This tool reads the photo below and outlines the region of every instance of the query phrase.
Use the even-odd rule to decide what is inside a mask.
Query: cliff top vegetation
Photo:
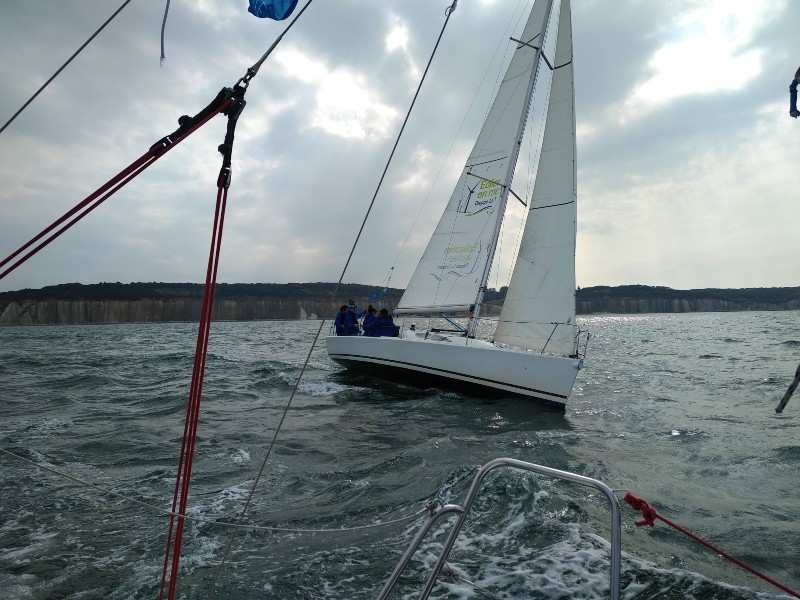
[[[65,301],[134,301],[146,299],[202,298],[203,285],[194,283],[166,283],[162,282],[122,283],[103,282],[96,284],[67,283],[36,289],[26,289],[0,293],[0,312],[11,302],[28,302],[58,300]],[[800,298],[800,287],[724,289],[712,288],[685,290],[678,290],[662,286],[627,285],[623,286],[599,286],[576,289],[577,302],[587,302],[604,299],[656,299],[681,300],[714,299],[738,303],[783,303]],[[290,283],[217,284],[216,299],[242,300],[270,298],[292,298],[330,301],[338,284],[330,282]],[[375,286],[359,284],[341,284],[336,295],[342,302],[351,297],[363,300],[370,297],[377,290]],[[488,289],[484,298],[487,303],[502,303],[508,288],[503,287],[498,290]],[[404,290],[399,288],[387,288],[386,299],[390,301],[398,301]]]

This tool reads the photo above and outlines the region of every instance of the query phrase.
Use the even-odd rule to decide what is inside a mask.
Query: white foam
[[[250,454],[247,450],[243,449],[238,449],[236,453],[231,457],[234,463],[241,465],[247,463],[249,463],[251,459]]]
[[[360,389],[321,379],[311,379],[304,377],[298,386],[298,391],[306,395],[314,397],[321,397],[332,396],[351,389]],[[285,383],[293,387],[297,380],[297,375],[292,373],[284,372],[279,372],[278,377]]]
[[[44,437],[55,433],[59,433],[73,426],[73,421],[69,419],[58,418],[54,417],[45,417],[47,418],[27,419],[19,421],[16,430],[23,431],[27,434],[32,434]]]

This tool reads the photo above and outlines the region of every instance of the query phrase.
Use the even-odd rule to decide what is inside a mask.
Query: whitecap
[[[231,457],[234,463],[239,465],[244,464],[250,462],[251,457],[249,451],[242,449],[240,449]]]

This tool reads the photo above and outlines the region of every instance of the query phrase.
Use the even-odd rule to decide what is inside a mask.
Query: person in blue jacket
[[[336,315],[334,322],[336,335],[341,336],[345,335],[345,320],[347,312],[347,305],[342,305]]]
[[[800,117],[800,112],[797,108],[797,87],[800,82],[800,68],[798,68],[794,78],[790,84],[790,116],[794,118]]]
[[[376,309],[371,305],[369,305],[363,322],[364,335],[372,337],[378,336],[377,335],[378,318]]]
[[[359,334],[360,326],[355,307],[348,307],[347,311],[344,318],[344,335],[351,336]]]
[[[381,308],[378,314],[377,325],[377,335],[381,337],[399,337],[399,326],[395,325],[392,318],[389,314],[387,308]]]

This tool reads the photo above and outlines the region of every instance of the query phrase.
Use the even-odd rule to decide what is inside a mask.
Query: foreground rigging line
[[[224,141],[218,148],[223,158],[217,181],[217,196],[201,313],[198,331],[189,397],[172,505],[172,512],[179,505],[178,517],[173,547],[173,529],[176,517],[170,516],[159,597],[163,597],[169,567],[170,571],[168,597],[172,600],[175,596],[179,571],[180,553],[185,523],[183,517],[186,513],[199,420],[202,391],[210,334],[218,270],[223,234],[224,220],[231,178],[232,154],[236,124],[246,104],[244,97],[248,86],[238,83],[230,92],[224,113],[228,118]],[[170,566],[170,550],[172,546],[172,557]]]
[[[44,83],[0,129],[1,134],[16,118],[62,71],[119,13],[124,9],[131,0],[126,0],[101,26],[61,67]]]
[[[41,239],[47,237],[44,241],[28,252],[13,264],[0,273],[1,280],[58,237],[156,161],[212,118],[221,112],[227,111],[232,101],[233,89],[224,87],[211,103],[193,117],[183,116],[179,118],[179,128],[155,143],[141,156],[31,239],[0,262],[1,269]],[[64,226],[53,232],[60,225]]]
[[[443,35],[451,14],[456,8],[458,0],[453,0],[452,5],[445,10],[446,18],[415,94],[376,189],[332,295],[332,299],[335,299],[366,223],[400,140],[435,54]],[[319,327],[311,344],[302,368],[297,378],[278,425],[271,441],[266,455],[253,485],[239,519],[244,518],[257,485],[265,469],[270,456],[311,357],[312,352],[318,341],[326,321],[324,318],[320,323]],[[246,86],[277,44],[281,41],[283,34],[278,38],[256,64],[249,68],[246,76],[241,80]],[[212,583],[212,588],[216,587],[219,574],[226,561],[235,538],[235,529],[227,544],[222,560]],[[310,0],[287,28],[287,31],[307,8],[313,0]]]
[[[781,413],[790,399],[796,389],[800,383],[800,364],[795,372],[795,376],[793,381],[790,385],[779,404],[775,409],[775,412],[779,414]]]
[[[650,506],[645,500],[636,497],[628,492],[623,499],[635,510],[641,510],[643,516],[643,520],[634,522],[637,527],[645,525],[654,526],[656,519],[660,520],[671,527],[724,558],[785,592],[797,598],[800,598],[800,594],[783,585],[746,564],[694,534],[658,514],[656,510]]]
[[[0,452],[21,461],[69,480],[75,483],[138,505],[146,509],[168,516],[181,516],[186,520],[200,523],[244,530],[277,532],[282,533],[336,533],[376,528],[407,521],[414,519],[426,513],[425,508],[410,515],[377,523],[332,529],[283,528],[279,527],[254,525],[214,520],[180,514],[159,507],[107,488],[102,487],[59,470],[26,458],[0,447]]]

